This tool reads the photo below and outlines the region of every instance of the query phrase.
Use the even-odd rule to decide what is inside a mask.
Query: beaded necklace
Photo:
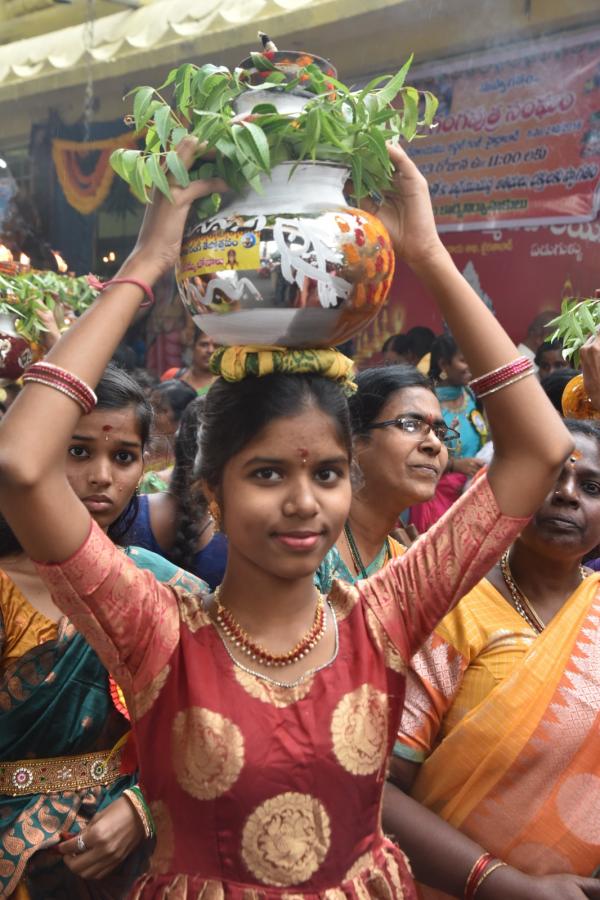
[[[260,662],[267,666],[281,667],[293,664],[306,656],[322,638],[326,630],[325,607],[322,595],[318,592],[317,603],[313,623],[302,639],[290,650],[282,654],[274,654],[254,641],[247,632],[237,621],[229,609],[223,606],[219,600],[220,586],[213,592],[216,608],[215,621],[232,643],[253,660]]]
[[[362,576],[363,580],[369,577],[359,551],[349,523],[347,521],[344,526],[344,533],[350,552],[356,573]],[[385,544],[385,556],[382,564],[382,568],[391,559],[392,554],[389,537],[386,537]]]
[[[532,605],[524,593],[519,587],[513,577],[509,561],[509,550],[506,550],[501,558],[500,565],[501,572],[507,587],[510,593],[516,610],[529,625],[539,634],[545,629],[545,623],[540,619]],[[587,576],[584,568],[580,565],[579,570],[582,581]]]
[[[216,631],[225,649],[233,664],[242,671],[263,681],[280,688],[287,688],[291,689],[300,685],[314,675],[327,668],[333,664],[337,658],[339,650],[339,631],[337,619],[334,609],[330,601],[327,601],[327,607],[332,618],[334,629],[334,649],[332,655],[328,660],[321,664],[308,670],[292,682],[283,682],[273,678],[265,673],[259,672],[248,667],[235,657],[223,635],[217,627]]]

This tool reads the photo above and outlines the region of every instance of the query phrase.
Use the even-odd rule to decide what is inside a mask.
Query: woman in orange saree
[[[581,560],[600,540],[600,428],[589,422],[566,422],[576,439],[576,451],[538,513],[497,567],[448,614],[413,659],[407,685],[406,703],[392,766],[395,781],[410,789],[414,798],[497,857],[532,876],[565,872],[588,877],[600,865],[600,667],[598,659],[600,616],[600,576],[580,570]],[[452,895],[421,886],[421,897],[431,900]],[[414,848],[413,862],[421,875],[418,858],[425,848]]]

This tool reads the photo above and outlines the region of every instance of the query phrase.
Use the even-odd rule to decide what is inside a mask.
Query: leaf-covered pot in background
[[[594,298],[567,298],[563,301],[560,315],[549,323],[549,328],[555,327],[550,339],[562,341],[564,354],[575,368],[580,367],[580,350],[589,338],[600,330],[600,290],[596,290]],[[565,416],[578,419],[600,419],[600,411],[595,409],[586,391],[582,375],[576,375],[565,387],[562,397],[562,409]]]
[[[86,278],[60,274],[49,271],[29,271],[12,274],[0,274],[0,378],[13,380],[19,378],[32,359],[32,350],[46,329],[40,317],[40,311],[46,308],[52,310],[59,326],[68,327],[70,317],[81,314],[92,302],[97,292],[89,286]]]

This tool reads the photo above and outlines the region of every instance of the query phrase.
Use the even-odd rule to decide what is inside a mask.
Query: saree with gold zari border
[[[16,900],[73,900],[77,898],[117,900],[126,896],[135,877],[144,869],[149,848],[143,845],[102,881],[85,881],[69,871],[60,856],[48,851],[60,841],[60,832],[77,832],[98,812],[108,806],[138,779],[136,774],[120,775],[117,753],[108,760],[112,748],[131,726],[110,700],[108,672],[94,651],[65,616],[55,624],[37,612],[5,573],[0,572],[0,900],[12,897]],[[149,568],[159,580],[186,590],[203,590],[203,582],[149,551],[131,547],[125,552],[139,568]]]
[[[442,622],[411,663],[406,704],[394,754],[422,763],[412,794],[419,801],[500,858],[529,874],[572,873],[589,876],[600,862],[600,575],[587,576],[542,633],[538,636],[488,581],[480,582]],[[422,886],[421,895],[428,900],[449,896]]]

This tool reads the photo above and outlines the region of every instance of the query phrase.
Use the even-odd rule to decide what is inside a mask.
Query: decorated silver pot
[[[189,221],[176,274],[180,295],[199,328],[219,343],[274,345],[317,348],[337,345],[349,339],[371,321],[386,300],[394,270],[394,256],[389,236],[378,218],[346,204],[343,192],[348,170],[328,162],[283,163],[262,179],[264,190],[261,195],[249,188],[245,192],[226,196],[218,215],[203,221]]]

